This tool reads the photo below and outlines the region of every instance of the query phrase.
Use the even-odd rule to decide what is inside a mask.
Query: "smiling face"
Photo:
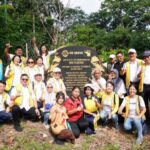
[[[107,83],[106,88],[106,92],[108,93],[112,93],[114,88],[114,87],[111,83]]]
[[[63,95],[62,97],[61,95],[57,101],[58,104],[61,105],[64,103]]]
[[[37,60],[37,64],[38,66],[42,66],[43,64],[43,59],[42,58],[38,58]]]
[[[35,64],[34,65],[34,61],[31,57],[30,59],[28,59],[27,63],[30,68],[33,68]]]
[[[45,45],[44,44],[41,48],[41,52],[44,53],[46,53],[47,49]]]
[[[19,65],[20,61],[20,57],[19,56],[15,56],[13,62],[15,65]]]
[[[125,59],[124,58],[123,54],[119,53],[118,53],[116,57],[117,57],[117,61],[120,62],[121,62]]]
[[[130,86],[132,87],[129,87],[129,95],[132,96],[132,97],[136,95],[137,91],[135,87],[134,86]]]
[[[23,51],[22,48],[17,48],[15,52],[16,55],[21,56],[23,55]]]
[[[27,86],[28,85],[28,81],[29,79],[27,75],[25,75],[21,77],[21,83],[23,86]]]
[[[54,71],[53,76],[55,79],[60,79],[61,77],[61,72],[55,72]]]
[[[74,98],[78,98],[80,95],[80,89],[78,88],[76,88],[72,91],[72,95]]]
[[[129,55],[129,60],[131,61],[135,61],[137,56],[137,54],[132,52],[130,52]]]
[[[100,70],[95,70],[94,73],[94,78],[97,80],[101,77],[102,73]]]
[[[91,96],[92,95],[92,91],[90,87],[87,87],[85,91],[85,95],[87,96]]]
[[[145,63],[148,64],[150,64],[150,56],[147,56],[143,58]]]

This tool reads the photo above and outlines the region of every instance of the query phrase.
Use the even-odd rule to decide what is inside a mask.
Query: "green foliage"
[[[23,0],[12,0],[12,5],[4,4],[2,0],[0,0],[1,3],[0,8],[0,18],[1,22],[0,27],[0,54],[3,55],[3,48],[6,43],[10,42],[13,46],[12,53],[17,45],[21,45],[25,50],[25,43],[28,43],[30,51],[32,48],[31,43],[31,39],[34,35],[37,39],[39,47],[42,43],[46,43],[51,48],[56,48],[63,45],[85,45],[96,49],[99,55],[104,55],[104,61],[111,50],[112,49],[124,49],[135,48],[141,55],[144,49],[150,49],[150,12],[149,5],[150,7],[150,2],[146,0],[141,0],[137,1],[133,0],[106,0],[102,2],[101,7],[98,12],[94,13],[90,15],[85,14],[80,8],[65,8],[62,3],[58,0],[42,0],[44,1],[30,0],[25,1]],[[33,19],[33,15],[35,16],[35,20]],[[35,33],[34,30],[34,25],[35,27]]]

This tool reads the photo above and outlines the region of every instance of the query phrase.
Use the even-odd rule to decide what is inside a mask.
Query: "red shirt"
[[[81,99],[77,98],[78,99],[74,99],[74,101],[70,99],[72,98],[69,98],[64,102],[64,106],[65,106],[67,111],[77,108],[79,105],[82,105],[82,103]],[[81,111],[79,111],[71,115],[69,115],[69,117],[68,121],[71,122],[75,122],[76,121],[83,116],[83,110]]]

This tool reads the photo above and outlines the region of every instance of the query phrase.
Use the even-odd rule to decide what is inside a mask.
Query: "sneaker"
[[[14,129],[18,132],[21,132],[23,129],[18,125],[14,125]]]
[[[44,123],[43,122],[44,127],[48,130],[49,129],[49,125]]]
[[[141,145],[143,141],[143,138],[137,138],[136,143],[137,145]]]

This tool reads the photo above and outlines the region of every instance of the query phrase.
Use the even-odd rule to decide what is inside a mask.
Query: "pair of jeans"
[[[104,109],[100,111],[100,117],[103,122],[106,122],[104,121],[108,120],[109,112]],[[111,120],[112,118],[113,124],[114,122],[114,127],[117,128],[118,128],[118,115],[117,114],[113,114]]]
[[[50,114],[49,112],[45,112],[43,113],[44,119],[44,124],[47,125],[48,125],[49,118]]]
[[[8,113],[4,111],[0,111],[0,123],[3,123],[11,120],[12,118],[12,114],[10,113]]]
[[[134,127],[135,127],[138,133],[138,138],[143,138],[143,133],[142,132],[143,128],[142,130],[142,124],[143,120],[142,119],[132,118],[127,118],[124,123],[124,126],[125,130],[132,130],[133,128]]]

